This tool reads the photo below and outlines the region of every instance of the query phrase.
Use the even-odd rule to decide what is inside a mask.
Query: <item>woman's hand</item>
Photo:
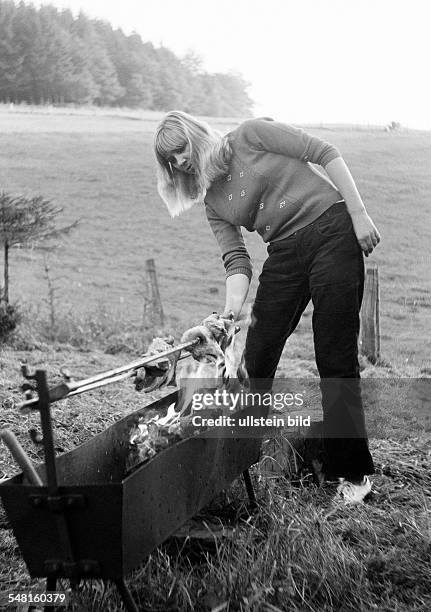
[[[366,211],[360,195],[348,168],[342,157],[337,157],[328,163],[325,167],[326,172],[333,183],[344,199],[347,209],[352,219],[354,231],[360,246],[366,257],[370,254],[380,241],[380,234]]]
[[[369,256],[380,241],[380,235],[372,220],[364,210],[351,215],[354,231],[360,246],[365,255],[365,256]]]
[[[232,316],[233,320],[238,320],[245,301],[247,297],[250,282],[248,276],[242,273],[236,273],[226,278],[226,302],[222,317],[229,318]]]

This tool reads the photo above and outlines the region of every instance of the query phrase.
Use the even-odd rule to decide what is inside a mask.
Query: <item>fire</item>
[[[237,334],[239,328],[232,322],[228,322],[226,331],[218,337],[215,342],[213,336],[206,346],[201,346],[198,358],[201,359],[183,367],[179,381],[179,390],[177,403],[169,405],[166,415],[157,415],[151,418],[142,417],[132,431],[129,439],[131,449],[129,465],[130,469],[153,457],[156,453],[170,445],[193,434],[195,429],[190,427],[193,414],[192,401],[194,394],[200,392],[203,387],[208,390],[219,388],[228,387],[229,381],[237,376],[243,367],[241,361],[241,352]],[[218,330],[221,328],[219,315],[212,315],[205,320]],[[201,325],[191,330],[197,330],[200,334]],[[202,335],[209,335],[206,328]]]

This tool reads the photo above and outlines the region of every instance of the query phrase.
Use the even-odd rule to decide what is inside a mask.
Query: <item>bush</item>
[[[9,304],[1,303],[0,306],[0,340],[5,340],[9,335],[17,326],[21,320],[21,314],[17,306]]]

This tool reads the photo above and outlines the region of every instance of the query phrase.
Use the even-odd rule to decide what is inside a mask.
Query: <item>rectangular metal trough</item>
[[[0,485],[0,495],[31,577],[95,577],[104,579],[124,577],[158,546],[258,459],[261,443],[261,439],[231,438],[206,438],[197,436],[180,441],[160,452],[127,476],[126,472],[130,430],[137,417],[147,411],[148,406],[125,417],[77,448],[56,458],[56,464],[59,496],[57,501],[49,496],[49,488],[23,484],[23,474],[14,477]],[[164,409],[177,400],[177,391],[150,405],[156,409]],[[43,464],[36,469],[44,480],[46,470]],[[71,549],[64,545],[65,525]]]

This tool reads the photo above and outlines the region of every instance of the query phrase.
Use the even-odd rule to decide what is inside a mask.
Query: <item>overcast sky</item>
[[[75,15],[81,8],[88,16],[104,19],[128,34],[135,30],[144,40],[168,47],[180,56],[191,49],[202,58],[204,68],[209,71],[239,71],[250,84],[249,93],[256,102],[254,114],[271,116],[291,123],[312,122],[344,122],[385,124],[394,120],[410,127],[431,129],[431,87],[430,83],[431,39],[431,0],[182,0],[54,0],[42,3],[70,8]]]

